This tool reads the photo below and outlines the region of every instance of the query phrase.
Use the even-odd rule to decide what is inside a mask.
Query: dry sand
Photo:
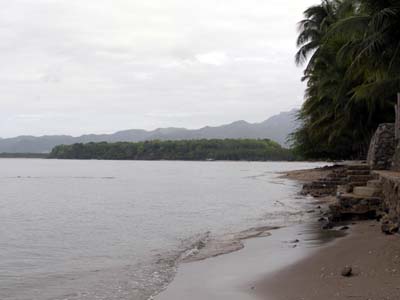
[[[282,173],[282,174],[281,178],[285,178],[293,180],[295,180],[303,182],[308,182],[315,181],[319,179],[324,178],[332,171],[332,167],[323,167],[321,168],[310,169],[302,170],[298,170]]]

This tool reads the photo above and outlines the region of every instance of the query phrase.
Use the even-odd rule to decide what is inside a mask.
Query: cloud
[[[295,50],[296,22],[300,20],[302,11],[316,1],[272,0],[268,1],[254,0],[202,0],[117,0],[14,0],[3,3],[0,13],[0,63],[3,69],[0,75],[1,115],[5,116],[0,127],[0,136],[10,136],[28,133],[36,135],[58,133],[78,134],[90,132],[107,132],[127,128],[152,128],[170,126],[200,127],[206,125],[215,125],[240,119],[260,121],[280,111],[299,106],[303,96],[304,86],[300,81],[302,71],[293,64]],[[39,118],[22,118],[17,116],[44,116]]]
[[[227,54],[223,52],[217,51],[212,51],[214,52],[210,52],[201,54],[197,54],[195,57],[198,62],[205,64],[217,66],[221,66],[225,64],[229,61]]]

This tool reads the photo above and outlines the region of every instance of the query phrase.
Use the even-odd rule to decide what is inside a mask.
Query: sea
[[[41,159],[0,159],[0,300],[150,300],[173,280],[180,262],[194,254],[208,243],[226,237],[253,235],[251,228],[288,226],[307,221],[311,198],[299,195],[301,186],[298,182],[282,178],[280,173],[292,170],[313,168],[325,165],[324,163],[296,162],[222,162],[140,161],[55,160]]]

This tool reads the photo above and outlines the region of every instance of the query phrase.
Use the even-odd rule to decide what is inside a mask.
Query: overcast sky
[[[226,123],[241,119],[253,122],[261,121],[274,114],[300,106],[303,100],[304,86],[300,81],[302,70],[294,65],[296,24],[302,17],[302,10],[319,1],[311,0],[10,0],[2,2],[0,13],[0,136],[59,134],[108,133],[123,129],[138,128],[151,129],[168,126],[195,128]]]

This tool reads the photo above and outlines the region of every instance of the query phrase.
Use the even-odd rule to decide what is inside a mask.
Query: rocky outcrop
[[[381,226],[382,232],[387,234],[389,235],[397,233],[399,230],[399,224],[396,222],[392,220],[386,215],[382,220],[381,222]]]
[[[377,170],[381,170],[390,169],[392,162],[393,157],[395,153],[395,124],[389,123],[386,123],[379,125],[371,141],[368,153],[367,161],[371,168]]]

